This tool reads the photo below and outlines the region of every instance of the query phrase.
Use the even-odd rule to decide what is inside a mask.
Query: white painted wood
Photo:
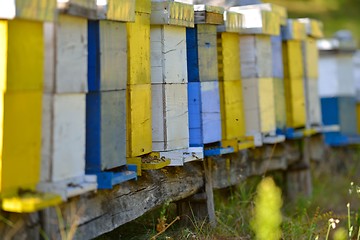
[[[44,94],[43,115],[43,130],[42,141],[43,145],[42,152],[42,161],[41,180],[55,182],[83,176],[85,171],[85,94],[80,93],[78,94]]]
[[[317,79],[310,79],[306,82],[308,87],[306,90],[308,94],[307,119],[311,126],[321,126],[322,124],[321,111],[320,99],[318,91],[318,83]]]
[[[354,60],[354,76],[356,91],[356,97],[358,102],[360,102],[360,51],[357,51],[354,55],[353,62]]]
[[[186,27],[164,25],[151,25],[151,61],[152,73],[151,75],[152,83],[187,83],[186,40]]]
[[[160,157],[164,157],[171,160],[171,162],[168,166],[183,166],[185,162],[198,161],[202,161],[204,158],[203,147],[191,147],[187,149],[172,150],[174,151],[172,151],[160,152]]]
[[[271,40],[270,36],[262,35],[240,35],[240,48],[241,72],[242,78],[262,78],[273,77],[272,70],[272,51]]]
[[[319,93],[320,97],[348,96],[355,96],[356,92],[353,68],[352,54],[341,53],[343,54],[332,55],[328,54],[324,55],[320,55],[319,64]]]
[[[111,21],[101,20],[99,24],[100,34],[100,39],[101,77],[101,90],[105,91],[108,90],[119,90],[126,89],[127,77],[127,40],[126,23]]]
[[[87,25],[87,19],[60,14],[58,17],[58,21],[56,25],[56,41],[55,45],[56,49],[56,55],[55,92],[58,93],[83,93],[87,92]]]
[[[164,151],[188,148],[189,142],[188,113],[187,84],[152,84],[152,93],[153,103],[152,107],[153,127],[153,151]]]

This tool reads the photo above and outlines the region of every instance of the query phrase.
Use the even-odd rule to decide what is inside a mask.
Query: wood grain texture
[[[240,35],[240,39],[239,43],[240,47],[241,73],[242,78],[268,78],[272,77],[272,52],[271,41],[270,36],[264,35]]]
[[[224,32],[222,33],[218,33],[217,43],[218,53],[218,57],[219,81],[239,81],[241,78],[240,50],[239,45],[239,35],[236,33],[230,33]]]
[[[274,91],[274,84],[272,78],[262,78],[258,79],[242,79],[243,86],[244,102],[245,115],[246,121],[246,133],[249,135],[260,133],[267,133],[272,132],[276,129],[275,120]]]
[[[135,1],[133,0],[124,0],[120,1],[116,0],[108,0],[107,2],[107,6],[106,19],[110,20],[119,21],[133,21],[135,18]]]
[[[286,123],[287,127],[296,128],[300,127],[304,127],[306,123],[306,118],[305,99],[304,86],[304,82],[303,78],[294,78],[290,79],[286,78],[284,80],[285,93],[286,111],[287,118]]]
[[[85,100],[85,94],[81,93],[73,94],[44,94],[43,99],[43,117],[44,123],[42,131],[42,142],[44,143],[42,151],[42,167],[41,171],[42,181],[52,181],[52,182],[65,180],[76,177],[83,176],[85,171],[85,117],[86,113]]]
[[[290,40],[286,41],[283,41],[282,45],[283,55],[284,74],[284,78],[297,79],[302,78],[304,77],[303,60],[301,41],[295,40]]]
[[[238,139],[245,136],[246,131],[245,128],[245,116],[243,99],[242,90],[242,83],[239,79],[238,81],[225,81],[219,83],[220,87],[220,96],[222,124],[222,139],[230,140],[233,139]]]
[[[7,196],[16,194],[19,189],[27,189],[34,190],[40,178],[41,133],[42,97],[42,91],[18,91],[16,92],[8,92],[1,96],[1,108],[4,113],[3,128],[3,148],[2,157],[1,180],[1,196]]]
[[[201,81],[217,81],[218,79],[217,45],[217,34],[216,25],[199,24],[196,25],[197,31],[197,37],[198,57],[199,79]]]
[[[8,22],[8,41],[7,78],[7,91],[41,90],[43,89],[44,55],[43,24],[40,22],[21,20],[12,20]]]
[[[354,71],[353,66],[352,53],[341,53],[336,55],[321,55],[319,61],[319,94],[321,97],[344,96],[355,96],[356,93],[354,76],[353,71]]]
[[[151,83],[187,83],[187,69],[186,44],[186,28],[184,27],[165,25],[152,25],[151,28]]]
[[[135,23],[127,23],[128,43],[128,84],[147,84],[151,83],[151,73],[150,66],[151,68],[150,57],[150,14],[146,13],[136,13],[135,19]],[[136,4],[137,3],[144,0],[137,0]]]
[[[152,106],[151,93],[151,84],[142,84],[140,85],[129,85],[127,91],[127,113],[126,111],[127,119],[127,157],[135,157],[143,155],[152,151],[152,117],[151,110]]]
[[[7,74],[7,61],[8,41],[8,22],[5,20],[0,20],[0,89],[2,92],[6,90]],[[0,119],[2,119],[1,115]]]
[[[56,0],[22,0],[15,0],[16,12],[16,18],[18,18],[30,20],[45,21],[54,21],[56,13],[56,8],[57,4]]]
[[[58,22],[55,29],[56,39],[55,47],[56,49],[55,91],[57,93],[84,93],[88,91],[87,78],[88,69],[87,64],[88,53],[87,48],[88,41],[87,34],[87,19],[60,14],[58,18]]]
[[[126,23],[117,22],[113,21],[102,20],[98,21],[89,21],[88,24],[88,85],[89,91],[100,91],[121,90],[126,89],[128,68],[127,63],[127,40]]]
[[[126,90],[122,90],[118,91],[112,91],[88,93],[86,97],[86,168],[87,172],[97,172],[125,165],[126,163]]]
[[[189,136],[188,113],[188,107],[187,84],[152,84],[152,133],[153,151],[167,151],[181,149],[189,148]]]

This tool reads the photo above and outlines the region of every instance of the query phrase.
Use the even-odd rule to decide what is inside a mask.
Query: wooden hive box
[[[153,132],[152,130],[153,151],[166,151],[189,148],[188,114],[187,84],[154,84],[152,87],[152,108]]]
[[[120,1],[116,0],[109,0],[103,5],[99,5],[97,6],[98,10],[98,18],[101,19],[105,19],[115,21],[125,21],[123,22],[135,21],[135,7],[136,1],[132,0],[124,0]]]
[[[97,0],[70,0],[68,1],[59,1],[58,0],[57,5],[59,12],[68,14],[69,15],[77,16],[86,18],[91,19],[97,19],[98,15],[98,11]]]
[[[189,128],[190,146],[196,147],[199,146],[203,146],[207,144],[221,141],[222,136],[221,129],[220,101],[219,96],[219,81],[211,81],[209,82],[189,82],[188,85],[189,118]]]
[[[246,131],[247,135],[256,135],[260,133],[274,133],[276,129],[275,122],[274,90],[274,84],[272,78],[261,78],[257,79],[255,78],[253,79],[242,79],[243,86],[244,102],[246,126]]]
[[[128,72],[127,57],[127,40],[126,23],[105,20],[93,21],[88,21],[88,84],[89,92],[106,91],[122,90],[126,89]]]
[[[56,9],[57,1],[55,0],[13,0],[9,1],[0,1],[0,19],[22,19],[42,21],[53,21],[56,13]]]

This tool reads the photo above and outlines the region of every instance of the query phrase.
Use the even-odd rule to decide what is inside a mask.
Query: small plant
[[[281,206],[282,206],[281,191],[275,184],[272,178],[267,177],[263,179],[260,183],[257,188],[257,195],[255,199],[255,213],[251,225],[252,228],[255,233],[256,239],[263,240],[276,240],[281,238],[282,232],[280,226],[282,221]]]
[[[328,228],[326,236],[326,238],[324,239],[328,240],[331,228],[334,229],[336,228],[336,223],[337,225],[340,221],[341,220],[337,219],[330,218],[328,221]]]

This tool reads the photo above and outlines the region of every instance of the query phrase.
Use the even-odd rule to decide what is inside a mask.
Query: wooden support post
[[[204,161],[204,165],[205,185],[205,190],[206,196],[207,208],[209,220],[210,225],[214,227],[215,227],[216,223],[215,209],[214,202],[213,192],[212,177],[212,159],[210,158],[205,158]]]

